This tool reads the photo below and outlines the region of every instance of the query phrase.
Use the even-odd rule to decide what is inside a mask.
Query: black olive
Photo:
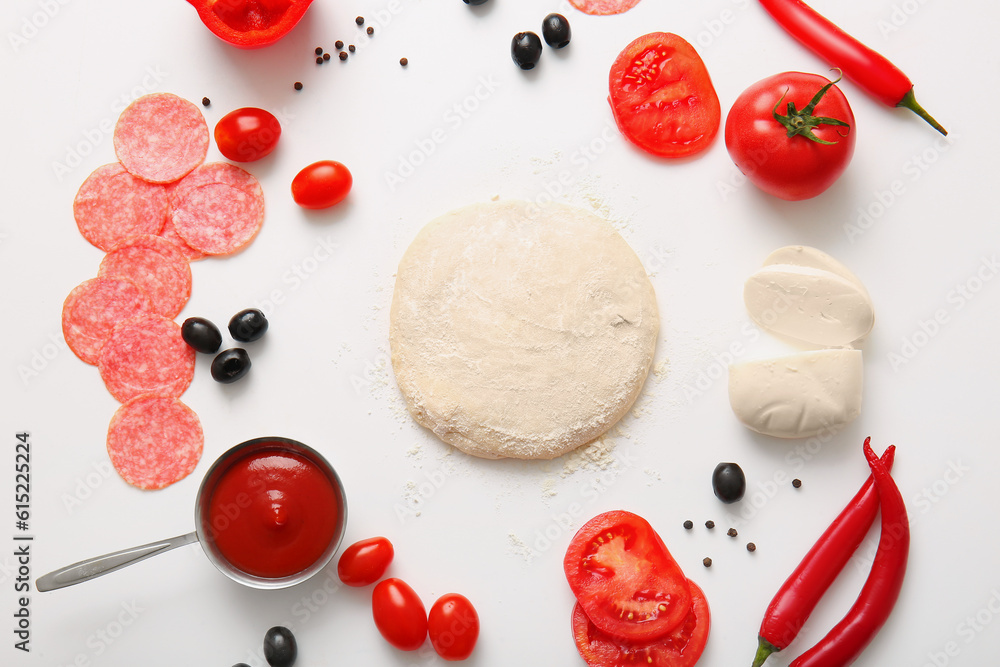
[[[216,381],[227,384],[237,381],[247,374],[251,367],[251,362],[249,356],[243,348],[232,348],[224,351],[216,356],[211,365],[211,374]]]
[[[545,42],[551,47],[557,49],[563,48],[570,43],[571,33],[569,22],[563,15],[556,13],[551,13],[544,18],[542,26],[542,32]]]
[[[265,634],[263,647],[265,659],[271,667],[290,667],[295,661],[297,654],[297,646],[294,636],[289,629],[282,626],[276,626],[269,629]]]
[[[732,503],[738,501],[743,497],[746,490],[746,481],[744,473],[737,463],[725,462],[717,465],[713,473],[712,479],[713,489],[716,496],[725,503]]]
[[[201,353],[210,354],[217,352],[222,342],[221,332],[217,326],[209,320],[199,317],[191,317],[184,321],[181,328],[182,338],[192,348]]]
[[[464,0],[465,4],[476,5],[480,5],[484,4],[487,0]]]
[[[241,311],[232,317],[228,325],[228,329],[233,338],[238,341],[245,342],[249,342],[257,340],[262,337],[268,328],[268,322],[265,316],[260,310],[251,308]]]
[[[530,70],[539,62],[542,51],[542,44],[538,35],[532,32],[521,32],[516,34],[512,40],[511,47],[511,53],[513,61],[523,70]]]

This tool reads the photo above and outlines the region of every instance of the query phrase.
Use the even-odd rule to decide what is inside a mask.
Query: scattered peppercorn
[[[707,520],[705,524],[706,528],[711,529],[715,528],[715,522],[711,520]]]
[[[339,53],[339,57],[341,61],[345,61],[349,58],[347,52],[342,51]]]
[[[408,64],[408,60],[406,57],[402,57],[399,62],[402,67],[406,67]]]
[[[361,16],[357,16],[355,20],[357,25],[363,25],[365,19]]]
[[[374,31],[374,28],[370,26],[366,29],[366,31],[369,36],[373,35]]]
[[[315,50],[315,54],[318,55],[318,56],[323,54],[323,48],[321,47],[316,47]]]
[[[331,54],[329,53],[324,53],[323,58],[324,61],[329,61],[331,57]]]
[[[802,484],[801,480],[796,478],[797,479],[793,479],[792,484],[794,488],[799,488],[803,485]]]
[[[749,542],[746,547],[748,552],[753,552],[756,550],[756,546],[753,542]]]
[[[356,52],[355,51],[355,46],[352,44],[348,46],[348,50],[352,53]]]
[[[323,64],[324,60],[321,56],[317,56],[316,59],[316,64]]]
[[[303,85],[301,82],[295,82],[294,85],[294,89],[298,91],[303,89]]]
[[[707,568],[711,567],[712,563],[712,559],[709,557],[705,557],[703,560],[703,565]]]
[[[345,43],[341,40],[337,40],[335,43],[335,48],[339,50],[343,49]]]
[[[689,530],[693,528],[693,523],[691,520],[688,520],[684,521],[683,526],[685,529]]]
[[[202,100],[202,105],[206,107],[210,106],[211,102],[209,98],[207,97],[203,97]]]
[[[731,528],[727,531],[727,535],[731,537],[735,537],[739,534],[735,528]]]

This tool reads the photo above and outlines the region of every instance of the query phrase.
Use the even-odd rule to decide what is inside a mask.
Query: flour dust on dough
[[[470,205],[436,218],[422,229],[403,256],[398,269],[390,316],[391,361],[396,378],[413,418],[443,440],[472,455],[488,458],[550,459],[601,436],[626,414],[639,394],[651,365],[660,322],[653,287],[636,254],[608,222],[584,210],[556,204],[540,208],[526,202],[503,201]]]

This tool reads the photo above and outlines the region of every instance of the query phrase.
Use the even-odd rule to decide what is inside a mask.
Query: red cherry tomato
[[[696,584],[688,582],[692,597],[692,607],[682,624],[663,637],[649,642],[631,642],[618,639],[600,631],[586,615],[578,603],[574,609],[572,623],[575,641],[580,654],[591,667],[604,667],[610,665],[646,665],[652,667],[692,667],[699,659],[707,643],[710,626],[710,614],[708,605],[703,593]]]
[[[221,153],[230,160],[241,162],[249,162],[258,160],[271,153],[276,146],[281,134],[281,127],[276,117],[266,110],[251,107],[236,109],[222,117],[218,122],[214,131],[215,139]]]
[[[302,207],[309,209],[320,209],[332,206],[342,201],[347,196],[351,189],[353,181],[351,174],[346,166],[338,162],[330,160],[325,160],[311,164],[300,171],[293,180],[291,188],[294,201]]]
[[[719,131],[721,115],[720,104],[706,67],[694,48],[682,38],[671,33],[654,32],[637,38],[622,51],[612,66],[609,79],[610,101],[617,126],[627,139],[644,150],[654,155],[673,158],[690,156],[706,149]]]
[[[649,641],[670,632],[684,620],[690,610],[691,596],[687,580],[658,535],[643,518],[629,512],[617,510],[604,513],[588,521],[573,537],[564,558],[564,570],[571,589],[586,614],[601,631],[630,641]]]
[[[345,549],[338,562],[337,568],[339,577],[344,584],[355,587],[367,586],[376,582],[383,576],[394,556],[394,550],[390,541],[384,537],[373,537],[355,543]]]
[[[443,596],[437,600],[430,610],[428,618],[428,631],[432,645],[437,653],[446,660],[453,661],[464,660],[470,656],[478,638],[480,626],[478,614],[470,601],[462,595],[451,593]]]
[[[372,603],[373,617],[377,628],[384,638],[393,646],[400,650],[411,651],[420,648],[427,637],[428,625],[427,615],[424,606],[419,597],[409,585],[397,578],[388,578],[377,584],[373,590]]]
[[[802,200],[817,196],[831,186],[846,169],[854,152],[855,142],[854,116],[845,95],[835,86],[831,86],[813,108],[809,109],[812,98],[831,81],[819,75],[796,72],[785,72],[764,79],[752,85],[737,98],[726,120],[725,140],[730,156],[743,173],[761,190],[785,200]],[[794,104],[797,112],[809,112],[807,116],[820,121],[832,119],[846,123],[848,127],[824,122],[811,128],[810,132],[824,144],[814,141],[804,134],[789,135],[785,124],[774,115],[788,116],[788,104]],[[790,120],[793,125],[813,122],[804,117]]]

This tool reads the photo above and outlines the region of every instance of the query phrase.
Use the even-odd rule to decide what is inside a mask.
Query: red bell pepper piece
[[[209,30],[223,40],[237,47],[247,49],[258,48],[272,44],[289,32],[300,20],[313,0],[188,0],[197,10],[200,18]]]

